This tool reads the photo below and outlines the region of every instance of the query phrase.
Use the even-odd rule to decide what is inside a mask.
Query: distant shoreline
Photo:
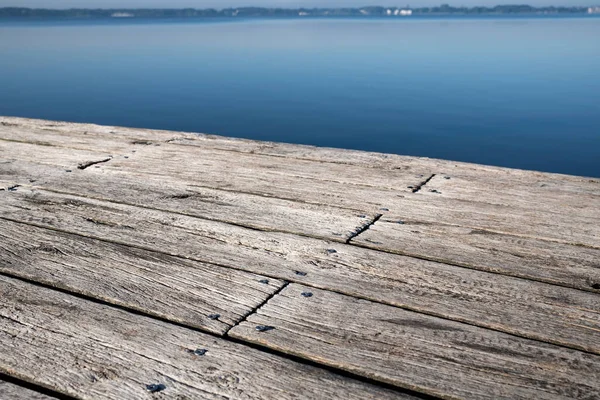
[[[507,5],[491,7],[454,7],[447,5],[433,7],[404,8],[375,6],[356,8],[298,8],[294,9],[251,7],[229,8],[219,10],[215,9],[47,9],[10,7],[0,8],[0,18],[7,18],[20,20],[27,19],[119,19],[170,18],[226,18],[230,19],[243,18],[296,18],[319,17],[329,18],[342,17],[351,17],[401,19],[417,16],[462,16],[539,15],[571,15],[600,14],[600,7],[579,6],[565,7],[535,7],[527,5]]]

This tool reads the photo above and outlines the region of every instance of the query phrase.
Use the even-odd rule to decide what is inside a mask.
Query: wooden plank
[[[52,146],[34,145],[36,144],[4,141],[0,140],[0,161],[4,164],[9,163],[13,160],[29,160],[44,165],[55,165],[69,171],[77,170],[79,166],[94,161],[104,160],[114,156],[110,153],[99,150],[72,150],[57,148]]]
[[[593,355],[454,322],[300,285],[291,284],[245,321],[230,331],[231,336],[360,374],[383,382],[445,398],[482,399],[548,399],[595,398],[600,396],[600,356]],[[269,326],[274,328],[261,333],[256,326]]]
[[[0,399],[5,400],[51,400],[55,398],[46,395],[21,386],[16,385],[12,383],[4,381],[0,379]]]
[[[179,171],[181,165],[189,165],[191,154],[176,162],[171,173],[162,173],[154,168],[162,168],[163,162],[156,159],[147,162],[153,166],[149,172],[145,165],[140,166],[144,159],[143,152],[114,155],[110,162],[98,164],[73,177],[67,175],[66,170],[77,172],[76,166],[87,160],[101,160],[115,153],[102,153],[79,150],[67,152],[67,156],[63,158],[64,149],[16,143],[5,154],[13,159],[28,159],[45,165],[19,168],[20,162],[0,165],[0,174],[10,175],[15,179],[26,175],[38,181],[50,174],[48,163],[61,163],[52,183],[58,187],[64,187],[63,179],[80,184],[77,193],[96,192],[101,191],[106,199],[111,191],[140,192],[142,196],[132,195],[138,204],[158,201],[155,197],[145,198],[146,190],[138,188],[141,183],[152,182],[159,191],[168,191],[173,184],[176,197],[215,189],[222,198],[229,191],[229,198],[239,198],[238,204],[246,204],[252,208],[255,203],[263,204],[266,210],[274,209],[274,218],[270,218],[260,210],[232,213],[232,220],[225,219],[228,210],[216,210],[212,213],[193,214],[249,226],[252,216],[263,215],[265,221],[257,221],[256,227],[270,229],[273,224],[287,221],[285,214],[290,211],[289,221],[293,226],[275,229],[322,237],[342,234],[345,240],[362,222],[356,220],[359,215],[382,213],[387,220],[408,218],[426,221],[434,221],[468,227],[600,248],[600,207],[595,206],[600,196],[584,195],[573,197],[571,192],[561,192],[563,197],[572,199],[561,208],[551,201],[553,193],[530,194],[528,187],[514,189],[514,193],[522,193],[526,200],[519,200],[518,196],[505,196],[504,204],[493,204],[476,200],[477,196],[464,200],[449,197],[435,189],[429,189],[430,181],[420,193],[404,193],[394,190],[321,182],[316,183],[293,177],[273,177],[272,171],[268,169],[265,175],[242,172],[223,173],[228,169],[217,163],[196,174],[192,167],[189,172]],[[175,209],[195,200],[175,201],[161,198],[159,208]],[[296,221],[304,221],[311,225],[313,221],[318,233],[314,233]],[[294,215],[314,204],[323,205],[322,211],[317,205],[306,215]],[[159,147],[150,152],[153,157],[162,157],[163,149]],[[347,220],[340,221],[340,229],[334,225],[338,216]],[[382,176],[388,175],[386,170],[376,172]],[[475,185],[483,191],[489,185]],[[535,206],[549,201],[548,207]],[[277,209],[284,214],[278,219]],[[127,187],[136,184],[136,190]],[[123,181],[123,185],[115,186],[119,181]],[[205,212],[206,206],[197,211]],[[133,199],[126,198],[131,205]],[[415,176],[419,181],[425,178]],[[87,174],[102,175],[92,177]]]
[[[343,377],[321,369],[305,365],[212,336],[80,299],[72,296],[0,276],[0,293],[4,304],[0,311],[0,371],[58,392],[84,399],[148,399],[165,396],[169,398],[244,399],[285,399],[308,398],[337,399],[388,399],[409,398],[400,393]],[[160,394],[152,394],[146,385],[165,385]],[[204,356],[193,352],[199,349],[207,350]]]
[[[149,145],[135,146],[134,142],[112,141],[110,135],[92,141],[87,145],[88,149],[63,148],[60,144],[64,137],[52,138],[52,131],[39,130],[33,143],[0,138],[0,142],[10,143],[16,158],[24,160],[36,160],[23,149],[36,149],[42,158],[54,158],[56,153],[63,154],[68,149],[72,151],[96,151],[114,154],[114,160],[102,167],[125,169],[162,175],[167,175],[175,168],[179,175],[203,182],[207,179],[216,179],[217,183],[221,181],[224,173],[232,174],[230,178],[254,176],[258,183],[262,180],[271,181],[275,186],[279,182],[299,182],[333,186],[351,185],[409,192],[408,186],[419,183],[426,174],[431,172],[426,168],[413,169],[409,164],[382,174],[376,169],[353,165],[330,163],[320,163],[308,160],[290,158],[285,160],[267,155],[227,151],[200,147],[182,146],[165,141],[157,142],[144,142]],[[135,149],[137,157],[123,158],[118,156]]]
[[[196,260],[215,263],[275,278],[304,283],[313,286],[510,333],[593,352],[600,353],[600,344],[597,340],[597,333],[600,329],[600,315],[597,309],[597,294],[401,256],[333,242],[279,233],[259,232],[225,224],[151,210],[42,191],[19,187],[13,192],[0,192],[0,217],[122,244],[140,247]],[[600,257],[600,251],[576,247],[563,250],[564,268],[547,268],[544,263],[549,261],[540,256],[528,266],[519,258],[514,267],[524,266],[522,274],[557,281],[563,285],[586,286],[587,290],[595,291],[587,282],[587,278],[600,279],[600,269],[591,267]],[[552,258],[561,256],[560,246],[553,245]],[[567,264],[569,253],[573,259]]]
[[[600,290],[600,249],[576,246],[496,233],[482,230],[427,222],[404,220],[400,223],[380,220],[359,236],[352,240],[353,243],[366,247],[470,268],[572,287],[587,290]]]
[[[263,302],[283,285],[282,281],[274,279],[265,280],[263,276],[197,262],[188,261],[162,254],[114,244],[12,222],[4,221],[0,230],[0,272],[36,281],[102,300],[218,334],[223,334],[252,310]]]
[[[579,216],[587,216],[600,219],[600,195],[596,193],[588,193],[582,190],[577,191],[563,187],[558,189],[556,183],[542,181],[534,183],[532,182],[526,186],[522,183],[505,178],[501,180],[493,176],[484,177],[442,175],[438,174],[430,180],[419,194],[423,196],[429,196],[445,198],[454,198],[464,200],[494,204],[508,205],[521,209],[543,210],[557,214],[566,213],[572,213]]]
[[[437,174],[418,194],[405,193],[378,187],[362,187],[356,182],[381,182],[385,186],[402,184],[402,177],[411,177],[409,170],[428,171],[440,167],[436,161],[429,166],[422,160],[407,161],[398,168],[401,172],[384,168],[378,170],[360,165],[362,169],[354,171],[362,180],[352,180],[352,186],[320,182],[314,187],[306,182],[306,177],[276,176],[287,167],[287,162],[259,155],[245,154],[235,168],[231,171],[231,153],[194,146],[191,152],[161,140],[162,147],[131,145],[136,141],[129,137],[125,142],[119,134],[106,132],[107,127],[98,127],[103,129],[104,136],[79,135],[88,140],[85,148],[107,151],[95,157],[100,159],[120,145],[117,150],[128,154],[115,156],[109,163],[96,165],[91,173],[106,172],[141,180],[152,179],[171,182],[177,180],[205,187],[253,193],[319,204],[326,204],[355,209],[361,208],[370,213],[381,212],[389,219],[405,217],[414,218],[433,212],[439,222],[508,233],[600,248],[600,196],[590,194],[588,189],[573,192],[580,183],[561,176],[524,171],[488,168],[481,172],[465,172],[466,168],[459,169],[460,176]],[[11,154],[22,159],[34,159],[47,163],[62,157],[63,149],[52,146],[68,145],[73,140],[78,144],[82,139],[62,132],[56,137],[45,131],[29,132],[29,136],[25,135],[26,129],[12,127],[3,134],[14,139],[22,136],[52,141],[49,149],[18,142]],[[437,182],[442,185],[468,184],[471,195],[462,201],[432,187]],[[349,173],[347,165],[334,171],[326,163],[312,162],[319,176],[344,176]],[[169,173],[162,160],[170,153],[174,170]],[[202,172],[194,170],[196,158],[203,158]],[[546,187],[536,191],[534,183],[540,179]],[[308,169],[293,165],[292,175]],[[422,181],[425,177],[414,175],[410,179]],[[132,152],[134,147],[142,148],[140,155]],[[83,153],[76,160],[92,157]],[[266,172],[254,175],[253,170]],[[186,165],[186,171],[182,171],[181,165]],[[494,185],[499,186],[501,190],[495,190]]]
[[[104,137],[108,136],[124,138],[128,140],[167,141],[176,144],[220,150],[267,155],[284,158],[294,158],[326,163],[348,164],[377,169],[390,170],[401,168],[407,164],[428,168],[441,175],[446,174],[474,179],[492,179],[498,182],[520,183],[523,187],[544,184],[555,189],[594,194],[600,194],[600,179],[589,178],[560,174],[538,172],[444,160],[342,149],[249,140],[194,133],[178,132],[72,123],[9,117],[0,117],[0,121],[5,122],[6,126],[0,125],[0,134],[9,134],[19,128],[28,131],[39,129],[47,129],[64,134],[60,141],[64,144],[76,137],[81,138],[87,136]],[[36,140],[33,135],[27,138]]]
[[[423,223],[452,225],[460,227],[484,230],[497,233],[503,233],[528,238],[534,238],[561,243],[580,245],[591,247],[600,248],[600,219],[596,212],[576,212],[572,210],[565,212],[551,212],[533,209],[519,208],[516,204],[508,205],[493,204],[482,202],[432,196],[422,196],[417,193],[397,200],[393,206],[388,206],[389,212],[382,212],[383,216],[380,221],[394,222],[410,220]]]
[[[350,210],[337,207],[310,204],[294,201],[207,188],[194,187],[176,178],[166,180],[152,176],[109,172],[94,174],[78,170],[67,173],[63,168],[19,161],[0,164],[0,186],[28,185],[87,197],[164,210],[243,226],[261,230],[286,232],[344,242],[362,226],[374,218],[376,214],[363,211]]]
[[[360,209],[368,211],[379,210],[384,202],[398,197],[399,191],[394,189],[327,180],[328,176],[335,178],[334,174],[327,171],[297,166],[299,170],[310,170],[303,176],[277,171],[278,167],[277,158],[269,168],[259,166],[247,159],[233,164],[231,154],[221,154],[218,160],[204,159],[193,153],[184,157],[179,154],[177,149],[165,150],[166,146],[146,146],[135,153],[123,154],[114,154],[61,148],[50,146],[40,146],[27,143],[4,142],[10,145],[0,143],[0,159],[8,169],[16,160],[45,165],[55,165],[73,172],[80,164],[95,160],[102,160],[112,156],[111,161],[95,165],[82,171],[91,174],[120,173],[144,180],[151,175],[155,180],[172,181],[185,183],[191,188],[209,188],[256,195],[263,197],[272,197],[299,202],[345,208],[353,210]],[[403,179],[397,183],[399,190],[410,192],[406,187],[413,181],[420,181],[424,177],[407,173]],[[308,173],[325,178],[307,177]]]

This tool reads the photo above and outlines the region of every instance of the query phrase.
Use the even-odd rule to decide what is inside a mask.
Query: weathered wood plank
[[[498,182],[508,182],[524,186],[546,184],[554,189],[595,194],[600,194],[600,180],[561,174],[538,172],[444,160],[351,150],[249,140],[202,134],[94,125],[9,117],[0,117],[0,121],[4,122],[7,126],[0,125],[0,132],[6,132],[9,136],[16,128],[31,131],[38,129],[47,129],[63,134],[62,143],[69,142],[74,137],[80,138],[88,136],[84,141],[89,141],[89,137],[103,138],[110,136],[129,140],[168,141],[172,143],[212,149],[268,155],[285,158],[296,158],[325,163],[349,164],[385,170],[392,170],[407,164],[418,165],[429,168],[440,174],[447,174],[475,179],[492,179]],[[36,140],[34,134],[27,139]]]
[[[277,230],[344,241],[364,222],[360,216],[371,218],[377,213],[382,213],[385,220],[401,220],[406,218],[424,221],[437,222],[523,236],[600,248],[600,217],[596,211],[549,212],[528,208],[520,208],[518,204],[502,205],[417,194],[406,194],[377,190],[347,189],[343,196],[339,194],[328,197],[328,193],[314,193],[294,199],[293,189],[279,188],[264,189],[276,192],[287,200],[267,196],[266,191],[259,195],[247,194],[229,190],[252,190],[251,180],[241,187],[214,189],[199,186],[191,177],[183,179],[177,174],[170,177],[131,171],[107,169],[100,164],[81,172],[72,166],[93,155],[71,155],[71,164],[55,167],[28,162],[14,161],[0,164],[0,179],[9,179],[16,184],[35,180],[33,184],[56,190],[174,211],[266,230]],[[59,149],[54,149],[55,154],[45,159],[50,162],[61,157]],[[36,153],[30,149],[20,152],[27,154]],[[98,153],[96,159],[106,156]],[[37,159],[44,161],[43,155]]]
[[[593,352],[600,353],[600,344],[597,340],[597,333],[600,328],[600,314],[597,307],[597,294],[396,255],[343,244],[286,234],[254,231],[234,226],[195,218],[37,190],[32,192],[24,187],[12,192],[0,192],[0,217],[11,219],[100,239],[227,266],[290,281],[298,282],[413,310]],[[585,279],[600,279],[600,270],[592,267],[600,257],[599,250],[570,248],[561,256],[560,246],[553,245],[552,257],[562,257],[563,267],[544,270],[546,259],[539,257],[528,266],[520,259],[514,262],[514,270],[524,264],[523,274],[557,281],[565,285],[584,286],[594,292]],[[588,260],[577,255],[574,251],[588,252]]]
[[[365,188],[374,188],[410,192],[407,186],[418,184],[429,171],[425,168],[413,169],[410,163],[381,175],[379,170],[352,165],[329,163],[320,163],[308,160],[290,158],[285,160],[267,155],[227,151],[200,147],[182,146],[167,142],[143,142],[149,145],[133,146],[133,142],[111,141],[110,136],[94,141],[88,145],[90,149],[81,150],[73,148],[64,148],[59,145],[61,138],[48,138],[51,132],[39,131],[39,138],[32,143],[4,139],[0,138],[0,142],[9,143],[15,158],[26,160],[36,160],[29,153],[35,148],[42,158],[52,159],[69,149],[73,153],[94,151],[108,153],[115,156],[112,162],[102,166],[168,176],[175,168],[180,176],[201,182],[216,180],[215,184],[222,183],[223,174],[230,174],[229,179],[238,178],[243,182],[243,178],[253,176],[259,184],[263,180],[269,181],[274,185],[283,182],[292,187],[299,189],[308,184],[331,186],[333,191],[338,186],[356,185]],[[135,157],[123,158],[113,153],[118,150],[118,155],[123,155],[136,149]]]
[[[50,400],[54,399],[54,398],[27,388],[3,381],[0,378],[0,399],[5,400]]]
[[[528,238],[495,233],[488,231],[427,222],[404,220],[400,223],[380,220],[351,242],[369,248],[383,250],[405,255],[492,272],[499,273],[587,290],[600,290],[600,249],[549,242]]]
[[[432,196],[444,198],[454,198],[464,200],[494,204],[509,205],[521,209],[543,210],[557,214],[568,212],[581,217],[586,216],[600,219],[600,195],[583,191],[568,190],[568,186],[558,191],[556,183],[542,181],[525,185],[517,181],[513,182],[505,178],[501,180],[494,176],[482,177],[438,175],[431,179],[419,194],[423,196]]]
[[[314,174],[326,176],[324,179],[310,178],[277,172],[277,163],[273,163],[270,169],[260,169],[256,166],[231,163],[232,155],[222,155],[222,159],[217,161],[198,159],[199,155],[192,156],[192,160],[186,159],[175,160],[169,156],[178,157],[177,151],[171,151],[170,156],[163,150],[152,154],[149,149],[155,146],[144,146],[145,149],[131,154],[126,158],[112,154],[79,150],[68,150],[51,146],[39,146],[26,143],[11,143],[4,152],[0,144],[0,157],[3,161],[3,169],[10,169],[16,160],[47,165],[56,165],[64,169],[65,173],[73,173],[81,163],[114,157],[108,162],[95,165],[82,172],[93,174],[119,173],[142,180],[151,176],[158,181],[186,183],[190,189],[205,188],[218,189],[267,197],[273,197],[293,201],[355,210],[359,209],[369,211],[379,210],[384,199],[394,199],[399,195],[395,189],[377,188],[365,185],[351,184],[327,180],[328,172],[312,170]],[[419,180],[423,177],[409,175],[406,179]],[[406,187],[407,182],[398,182],[399,187]],[[143,156],[144,150],[150,156]],[[157,166],[147,165],[157,162]],[[114,164],[108,169],[108,164]]]
[[[377,214],[322,205],[309,204],[300,202],[215,189],[194,187],[176,178],[168,180],[147,175],[140,176],[135,174],[110,172],[95,174],[77,170],[67,174],[63,168],[19,161],[0,164],[0,186],[11,186],[17,184],[27,184],[56,191],[139,206],[159,209],[243,226],[268,231],[279,231],[345,242],[358,228],[374,218]]]
[[[105,160],[114,156],[110,153],[101,151],[102,150],[71,150],[58,148],[51,146],[47,146],[16,142],[9,142],[0,140],[0,162],[9,164],[11,160],[26,160],[33,161],[42,165],[53,165],[58,166],[68,171],[77,170],[79,166],[94,161]],[[94,166],[99,168],[99,165]]]
[[[110,162],[94,166],[90,173],[110,172],[142,180],[149,178],[165,181],[179,181],[205,187],[253,193],[319,204],[326,204],[383,213],[390,219],[419,214],[435,213],[438,221],[456,225],[472,227],[595,247],[600,247],[600,196],[591,194],[600,191],[600,184],[581,178],[481,166],[469,168],[462,166],[451,176],[439,173],[416,195],[403,186],[404,178],[420,181],[424,180],[423,174],[416,175],[414,171],[437,171],[445,165],[435,161],[407,158],[399,167],[393,161],[379,169],[367,168],[363,162],[357,171],[335,164],[312,161],[313,168],[306,168],[306,163],[286,171],[288,161],[256,154],[232,155],[231,151],[196,146],[191,150],[165,142],[164,138],[171,137],[168,132],[141,132],[143,140],[121,135],[110,127],[99,127],[95,135],[76,133],[46,131],[38,129],[31,132],[26,128],[9,126],[0,133],[11,140],[26,139],[52,145],[39,148],[26,143],[15,143],[10,154],[24,159],[28,158],[47,163],[62,158],[63,146],[82,146],[80,142],[85,139],[85,148],[76,159],[101,159],[112,151],[121,152]],[[136,146],[131,143],[147,143],[148,136],[161,140],[153,142],[162,146]],[[466,193],[446,190],[448,185],[461,188],[467,186]],[[164,166],[163,160],[168,153],[171,160],[173,171]],[[342,182],[326,182],[328,177],[342,177]],[[201,171],[194,169],[198,159],[202,159]],[[305,179],[320,180],[314,188]],[[188,134],[171,133],[176,136],[196,137]],[[131,153],[136,147],[141,154]],[[75,130],[78,125],[66,124]],[[255,175],[251,171],[265,171]],[[397,190],[389,190],[390,185]]]
[[[403,310],[326,291],[312,289],[301,285],[291,284],[229,333],[233,337],[246,340],[402,387],[448,398],[481,399],[550,399],[597,398],[600,394],[600,356],[589,354]],[[256,326],[269,326],[274,328],[261,333]]]
[[[284,282],[274,279],[267,279],[263,276],[197,262],[188,261],[162,254],[11,222],[3,220],[0,231],[0,271],[9,274],[65,289],[218,334],[224,333],[281,287]]]
[[[257,163],[257,155],[243,154],[247,159],[232,169],[231,152],[225,152],[215,159],[213,150],[194,147],[193,151],[182,151],[181,147],[163,143],[163,147],[131,145],[135,140],[127,141],[112,139],[116,134],[105,133],[108,137],[98,136],[89,141],[87,150],[67,150],[53,146],[72,139],[64,133],[52,142],[52,146],[34,146],[28,143],[11,143],[10,150],[0,154],[5,158],[34,160],[43,164],[58,163],[62,168],[72,170],[84,160],[103,160],[110,155],[114,157],[110,162],[96,165],[86,172],[116,174],[112,179],[161,180],[163,185],[178,182],[191,190],[216,188],[229,191],[255,193],[263,197],[279,197],[293,201],[365,210],[369,213],[382,212],[388,219],[401,218],[426,218],[433,213],[436,221],[451,224],[508,233],[600,248],[600,196],[587,193],[577,193],[570,190],[554,190],[562,182],[555,176],[536,178],[537,173],[511,170],[506,175],[496,171],[487,175],[468,173],[448,179],[449,175],[437,174],[419,193],[413,194],[402,183],[401,176],[406,176],[410,163],[403,166],[399,176],[391,175],[391,184],[400,185],[399,191],[383,188],[318,181],[315,186],[303,177],[277,176],[276,166],[286,162],[275,159]],[[377,170],[369,167],[367,175],[360,171],[362,182],[378,182],[389,177],[390,172],[384,168]],[[175,158],[170,174],[163,166],[162,158],[169,153]],[[447,185],[457,186],[469,185],[467,195],[445,190]],[[339,176],[341,171],[329,171],[326,163],[316,163],[318,172],[324,165],[328,169],[318,175]],[[428,170],[422,161],[415,161],[415,170]],[[48,137],[43,130],[30,134],[41,139]],[[198,157],[203,159],[201,171],[194,170]],[[425,177],[413,174],[411,179],[421,181]],[[541,179],[547,187],[535,189]],[[518,181],[523,175],[529,178],[524,182]],[[264,170],[265,174],[248,172],[253,171]],[[7,130],[17,137],[22,134]],[[570,186],[577,185],[565,179]],[[435,162],[429,170],[438,166]],[[133,153],[137,147],[140,153]]]
[[[0,276],[0,293],[4,304],[0,311],[0,370],[52,390],[83,399],[149,399],[157,397],[145,386],[162,384],[166,388],[160,393],[168,398],[245,399],[286,399],[309,398],[338,399],[396,399],[409,397],[396,392],[333,374],[321,369],[304,365],[242,345],[145,317],[93,303],[61,293]],[[197,349],[206,349],[205,355],[193,354]]]
[[[424,196],[417,194],[406,196],[388,208],[390,212],[382,212],[383,216],[380,221],[394,222],[410,220],[426,223],[452,225],[467,228],[486,230],[497,233],[502,233],[529,238],[533,238],[562,243],[582,245],[590,247],[600,248],[600,219],[596,212],[579,213],[572,210],[568,212],[551,212],[533,209],[520,208],[516,205],[503,205],[432,196]]]

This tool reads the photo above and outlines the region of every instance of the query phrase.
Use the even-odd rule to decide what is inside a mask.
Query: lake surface
[[[13,22],[0,20],[0,114],[81,122],[211,133],[229,136],[423,156],[537,170],[600,177],[600,18],[518,18],[457,18],[259,20],[230,22],[176,21]]]

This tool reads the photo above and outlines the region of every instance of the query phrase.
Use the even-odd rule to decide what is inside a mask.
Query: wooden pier
[[[600,399],[600,180],[412,157],[234,139],[206,135],[0,117],[0,399],[428,399]]]

